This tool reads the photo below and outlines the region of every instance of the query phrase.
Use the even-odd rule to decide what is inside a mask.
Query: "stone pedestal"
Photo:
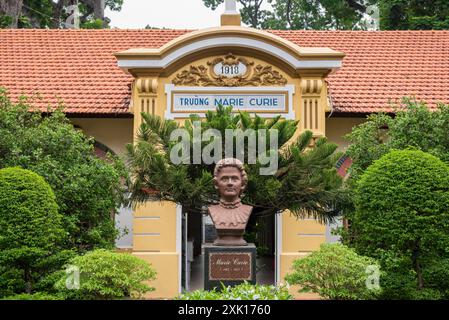
[[[221,282],[226,286],[234,286],[244,282],[245,281],[254,284],[256,283],[256,248],[254,244],[250,243],[246,246],[215,246],[211,244],[207,244],[203,245],[205,257],[204,262],[204,290],[211,290],[215,287],[220,291],[222,287]]]

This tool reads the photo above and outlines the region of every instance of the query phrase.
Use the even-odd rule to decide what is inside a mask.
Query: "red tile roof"
[[[127,114],[132,77],[123,73],[118,67],[113,53],[136,47],[156,48],[173,39],[189,31],[184,30],[0,30],[0,85],[7,88],[12,99],[24,94],[29,96],[38,92],[43,99],[32,103],[45,110],[47,103],[56,103],[59,99],[65,103],[67,113],[116,114]],[[328,77],[329,91],[335,112],[375,112],[381,110],[391,111],[388,101],[396,101],[404,96],[414,96],[420,100],[425,100],[432,108],[439,102],[449,103],[449,31],[271,31],[271,32],[304,47],[328,47],[346,53],[342,68]]]
[[[303,31],[274,31],[272,32],[301,46],[312,47],[324,46],[346,53],[342,68],[328,77],[329,91],[336,112],[362,112],[393,111],[389,102],[399,102],[403,96],[413,96],[428,103],[430,107],[435,107],[438,102],[449,103],[449,31]]]

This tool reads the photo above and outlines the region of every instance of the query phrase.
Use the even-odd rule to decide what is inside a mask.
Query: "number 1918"
[[[239,66],[237,65],[231,66],[227,65],[223,65],[221,68],[221,70],[222,74],[229,75],[235,75],[239,74]]]

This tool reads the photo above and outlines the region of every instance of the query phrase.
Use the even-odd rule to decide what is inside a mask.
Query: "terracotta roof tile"
[[[33,100],[34,105],[44,110],[49,102],[54,104],[62,100],[66,106],[66,112],[77,113],[126,114],[129,103],[131,76],[124,74],[118,67],[113,53],[136,47],[157,48],[190,30],[33,30],[17,29],[15,30],[0,30],[0,85],[8,89],[10,97],[14,99],[23,94],[29,96],[39,93],[43,100]],[[342,68],[328,77],[329,93],[336,112],[375,112],[380,110],[391,111],[390,101],[397,102],[404,96],[414,96],[418,99],[426,101],[431,107],[435,107],[438,102],[449,103],[449,31],[384,31],[380,32],[366,31],[272,31],[271,32],[302,46],[309,47],[328,47],[346,53]]]
[[[0,30],[0,86],[6,87],[10,97],[14,99],[22,94],[32,97],[36,94],[40,94],[41,100],[33,99],[32,104],[45,111],[48,103],[55,104],[59,101],[64,101],[67,113],[85,113],[124,114],[128,113],[131,77],[125,74],[117,67],[117,63],[113,53],[135,47],[156,48],[188,31],[182,30],[43,30],[20,30]]]
[[[316,46],[320,47],[324,46],[346,53],[342,68],[328,77],[329,91],[336,112],[361,112],[394,111],[390,104],[399,102],[403,96],[414,96],[416,99],[426,101],[430,107],[435,107],[438,102],[449,103],[449,31],[303,31],[270,31],[275,34],[291,41],[301,46],[310,47]]]

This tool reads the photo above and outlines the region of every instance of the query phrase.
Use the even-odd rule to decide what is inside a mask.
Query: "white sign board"
[[[229,106],[233,106],[235,111],[245,111],[253,114],[256,113],[262,117],[272,117],[280,114],[283,118],[291,119],[295,118],[292,106],[292,97],[294,93],[294,85],[289,85],[282,87],[178,87],[170,84],[166,86],[167,104],[166,118],[170,119],[179,118],[186,118],[191,114],[197,114],[204,117],[205,112],[209,110],[216,110],[218,105]]]
[[[230,93],[225,94],[219,93],[173,93],[173,106],[172,110],[175,112],[182,112],[201,111],[214,110],[218,105],[231,106],[239,110],[251,112],[261,112],[265,111],[270,112],[285,112],[287,107],[287,93],[271,93],[250,94]]]

